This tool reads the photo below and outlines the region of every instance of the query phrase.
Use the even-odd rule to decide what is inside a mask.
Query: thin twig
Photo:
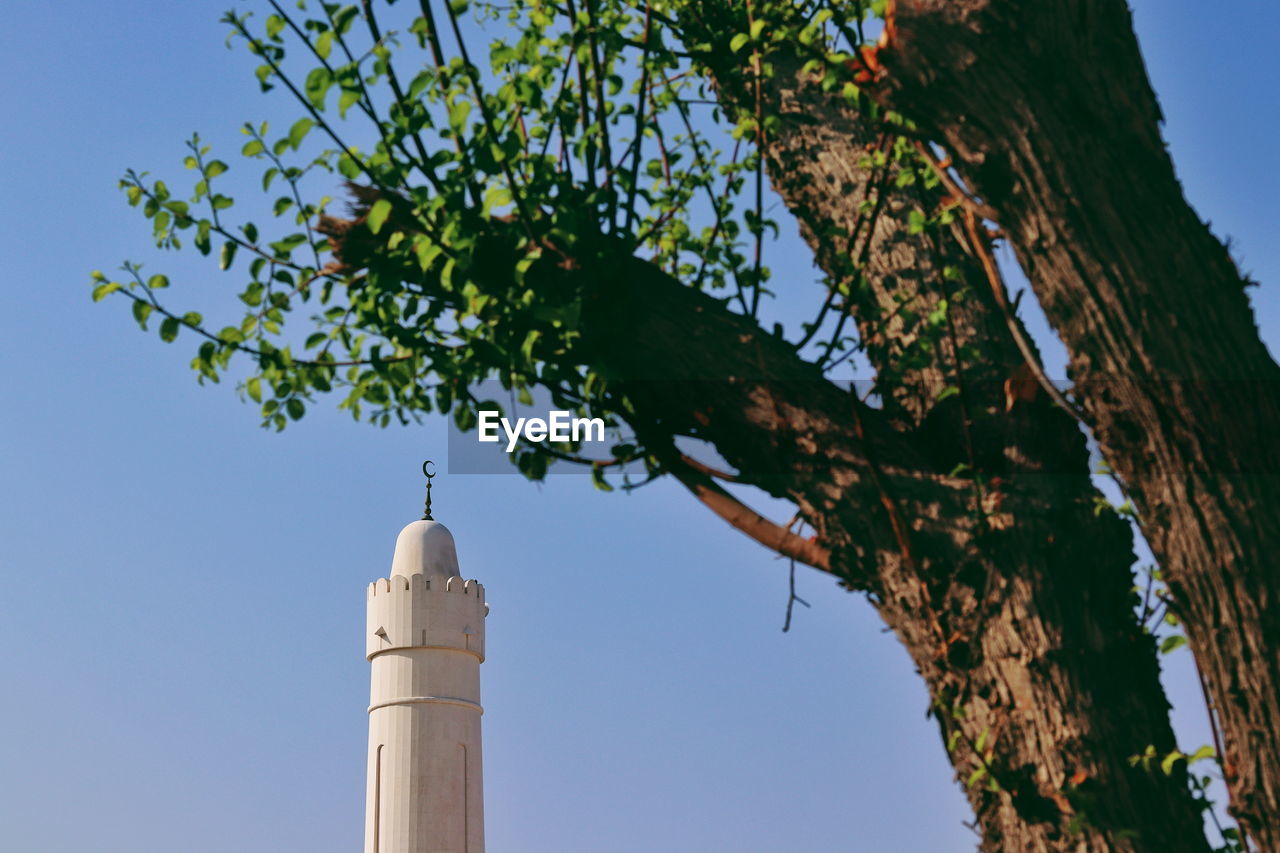
[[[494,122],[481,85],[477,68],[470,59],[465,40],[461,33],[456,14],[451,3],[446,2],[445,6],[464,66],[482,116],[491,144],[499,146]],[[533,221],[526,206],[523,189],[511,169],[509,159],[504,157],[501,162],[501,167],[508,183],[512,199],[520,215],[522,226],[530,240],[534,240]]]
[[[926,143],[916,139],[915,146],[920,155],[949,189],[963,208],[966,229],[972,251],[982,266],[998,306],[1002,313],[1009,330],[1028,368],[1051,399],[1078,422],[1085,423],[1083,415],[1048,378],[1020,323],[1014,315],[1008,299],[1005,284],[988,242],[980,235],[978,218],[996,219],[993,211],[976,201],[953,181],[947,171],[935,158]]]
[[[285,75],[280,67],[272,57],[266,46],[252,35],[239,19],[232,19],[232,25],[250,44],[256,53],[262,57],[274,76],[282,82],[298,102],[303,105],[312,119],[372,182],[380,188],[387,189],[379,178],[363,160],[354,153],[355,149],[347,146],[304,94],[300,92],[290,78]]]
[[[147,305],[156,312],[216,344],[263,359],[272,359],[277,357],[276,353],[258,349],[241,343],[226,340],[210,332],[201,325],[189,321],[184,317],[177,315],[160,305],[143,282],[135,269],[130,269],[136,281],[142,286],[148,297],[144,298],[126,289],[117,291],[134,301]],[[300,359],[291,356],[290,361],[296,365],[324,368],[373,365],[374,360],[323,361]],[[382,363],[402,362],[415,358],[414,354],[377,359]]]
[[[646,0],[645,7],[645,21],[643,35],[644,45],[641,56],[642,72],[637,96],[636,115],[631,168],[630,172],[624,233],[630,234],[636,213],[635,209],[639,168],[643,150],[642,140],[644,133],[645,99],[649,85],[649,44],[651,24],[651,3]]]
[[[791,625],[794,604],[798,602],[807,608],[812,607],[807,601],[799,597],[796,593],[795,582],[796,570],[796,560],[791,558],[789,573],[789,591],[784,624],[781,632],[788,633]]]

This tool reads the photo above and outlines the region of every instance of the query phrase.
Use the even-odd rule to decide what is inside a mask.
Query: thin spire
[[[432,516],[432,503],[431,496],[432,480],[436,474],[434,467],[434,463],[430,460],[426,460],[422,466],[422,470],[427,479],[425,505],[422,520],[434,520]]]

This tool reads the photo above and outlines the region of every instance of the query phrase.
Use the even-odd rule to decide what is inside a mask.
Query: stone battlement
[[[484,587],[476,580],[468,580],[455,576],[444,579],[439,578],[429,579],[425,574],[415,574],[410,576],[394,575],[390,578],[381,578],[368,585],[368,598],[407,591],[412,592],[423,591],[449,592],[477,596],[482,603],[484,599]]]
[[[479,582],[458,577],[440,578],[416,574],[408,577],[399,575],[378,579],[369,585],[367,593],[367,616],[366,655],[370,660],[378,654],[398,649],[435,648],[455,650],[472,654],[484,660],[484,622],[488,607],[484,600],[484,588]]]

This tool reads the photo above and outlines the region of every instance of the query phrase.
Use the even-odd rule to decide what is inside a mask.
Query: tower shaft
[[[484,853],[479,665],[484,659],[485,592],[479,583],[428,571],[407,576],[394,573],[404,569],[399,542],[392,577],[371,584],[367,599],[368,629],[366,654],[371,663],[365,853]],[[428,520],[414,524],[444,527]]]

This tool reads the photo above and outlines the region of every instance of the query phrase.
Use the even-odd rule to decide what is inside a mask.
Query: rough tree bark
[[[1280,448],[1272,437],[1280,418],[1280,370],[1260,340],[1241,276],[1228,253],[1186,202],[1159,133],[1160,112],[1145,72],[1127,7],[1121,0],[1073,0],[1050,4],[1016,0],[897,0],[894,36],[880,56],[888,71],[876,95],[910,117],[950,151],[962,176],[997,215],[1048,316],[1071,352],[1070,372],[1097,439],[1140,511],[1142,528],[1164,570],[1225,737],[1224,764],[1235,816],[1264,850],[1280,850],[1280,576]]]

